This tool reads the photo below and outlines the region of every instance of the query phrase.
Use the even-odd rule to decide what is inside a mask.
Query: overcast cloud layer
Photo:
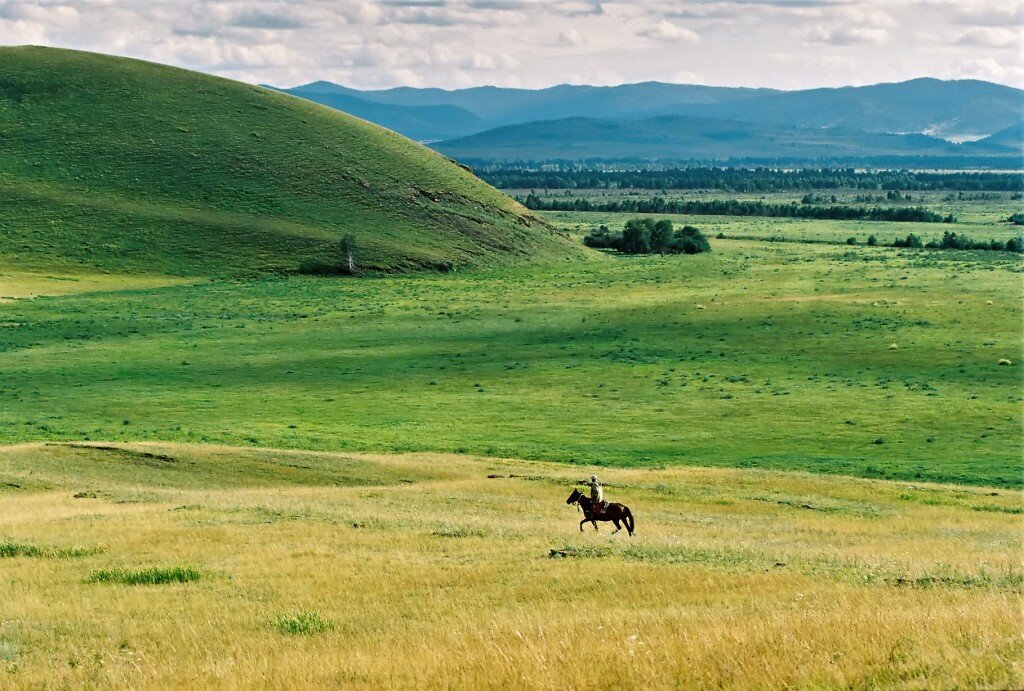
[[[1021,51],[1024,0],[553,0],[269,0],[265,1],[169,0],[0,0],[0,43],[59,46],[141,58],[204,71],[244,81],[290,86],[322,78],[361,89],[404,85],[452,88],[486,84],[535,88],[561,83],[613,84],[651,80],[733,86],[768,86],[788,89],[821,86],[857,85],[918,77],[977,78],[1024,87]]]

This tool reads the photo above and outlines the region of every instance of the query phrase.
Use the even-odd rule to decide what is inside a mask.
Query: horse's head
[[[574,489],[566,501],[566,504],[571,505],[577,503],[583,495],[578,489]]]

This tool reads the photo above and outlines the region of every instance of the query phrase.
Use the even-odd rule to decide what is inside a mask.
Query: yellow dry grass
[[[1022,687],[1022,576],[1020,494],[1012,491],[888,482],[760,471],[688,468],[597,471],[608,484],[609,499],[628,503],[637,516],[637,536],[577,530],[578,513],[563,503],[572,486],[592,469],[505,460],[436,455],[360,456],[164,445],[109,445],[105,448],[23,445],[0,451],[0,542],[60,550],[81,546],[91,553],[0,558],[0,687],[458,687],[462,688],[729,687]],[[188,566],[204,574],[196,582],[135,586],[88,582],[97,569]],[[282,632],[279,617],[315,613],[328,628],[304,634]],[[248,479],[230,470],[246,463],[262,464]]]

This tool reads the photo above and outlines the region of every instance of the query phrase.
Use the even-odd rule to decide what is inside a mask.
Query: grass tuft
[[[201,579],[201,573],[191,567],[154,567],[136,570],[116,569],[95,571],[88,582],[95,583],[115,583],[127,585],[155,585],[173,583],[185,583]]]
[[[485,532],[481,530],[470,528],[463,526],[446,526],[436,530],[431,533],[434,537],[451,538],[478,537],[485,537]]]
[[[7,662],[13,661],[19,655],[19,649],[17,645],[8,641],[0,640],[0,661]]]
[[[323,618],[316,612],[300,612],[279,615],[275,622],[275,627],[280,633],[288,635],[310,635],[323,633],[334,628],[334,623]]]

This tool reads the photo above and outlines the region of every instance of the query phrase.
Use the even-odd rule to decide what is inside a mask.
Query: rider
[[[603,489],[596,475],[591,475],[589,484],[590,488],[590,497],[593,503],[595,512],[599,514],[603,512],[607,505],[603,497]]]

